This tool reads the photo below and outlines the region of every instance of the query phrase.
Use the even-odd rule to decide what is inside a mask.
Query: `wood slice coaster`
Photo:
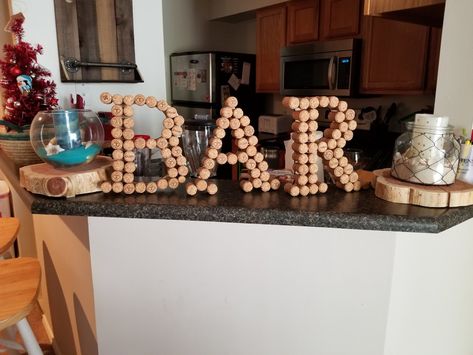
[[[423,185],[411,183],[399,180],[391,176],[391,168],[376,170],[373,172],[376,176],[375,195],[380,198],[391,202],[417,205],[427,207],[456,207],[473,205],[473,185],[462,181],[458,180],[453,184],[444,186],[438,185]]]
[[[76,195],[96,192],[101,191],[101,183],[107,180],[107,171],[112,169],[113,160],[107,157],[99,156],[89,164],[68,169],[59,169],[45,163],[31,165],[20,168],[20,186],[33,193],[54,197],[75,197]]]

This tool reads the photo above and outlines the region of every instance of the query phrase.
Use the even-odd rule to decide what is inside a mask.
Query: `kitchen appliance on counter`
[[[239,102],[238,106],[243,109],[244,113],[251,118],[253,124],[257,130],[257,118],[260,110],[255,88],[255,79],[256,75],[255,66],[256,59],[254,54],[247,54],[211,51],[205,52],[191,52],[173,53],[170,57],[171,79],[171,99],[173,105],[186,120],[214,120],[218,118],[220,109],[228,96],[235,96]],[[227,164],[218,167],[217,178],[231,178],[231,169]],[[231,135],[227,134],[223,142],[222,151],[231,151]]]
[[[356,87],[359,76],[359,58],[361,43],[360,39],[345,39],[343,40],[321,41],[286,47],[281,50],[280,66],[281,76],[280,92],[282,96],[302,96],[323,95],[352,96],[356,91]]]

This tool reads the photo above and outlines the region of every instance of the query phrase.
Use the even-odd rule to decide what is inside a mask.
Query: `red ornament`
[[[15,67],[10,68],[10,74],[16,76],[20,75],[21,73],[21,69],[17,66],[13,66]]]

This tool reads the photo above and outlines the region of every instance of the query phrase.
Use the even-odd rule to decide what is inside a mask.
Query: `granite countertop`
[[[57,199],[31,194],[19,187],[19,183],[14,181],[15,173],[10,165],[5,163],[0,152],[0,167],[22,199],[30,205],[32,213],[38,214],[131,218],[186,220],[283,225],[325,227],[351,229],[437,233],[456,225],[473,217],[473,206],[454,208],[428,208],[387,202],[376,197],[373,190],[346,193],[331,185],[327,193],[306,197],[292,197],[281,190],[264,193],[257,191],[246,193],[242,192],[237,183],[226,180],[216,181],[220,191],[213,197],[204,192],[194,197],[187,196],[182,185],[175,191],[170,190],[153,194],[133,195],[96,193],[68,199],[63,198]]]

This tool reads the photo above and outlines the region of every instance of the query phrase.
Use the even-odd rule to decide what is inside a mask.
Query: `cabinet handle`
[[[334,56],[333,55],[330,59],[328,70],[328,77],[329,89],[331,90],[335,89],[335,63],[336,57]]]

